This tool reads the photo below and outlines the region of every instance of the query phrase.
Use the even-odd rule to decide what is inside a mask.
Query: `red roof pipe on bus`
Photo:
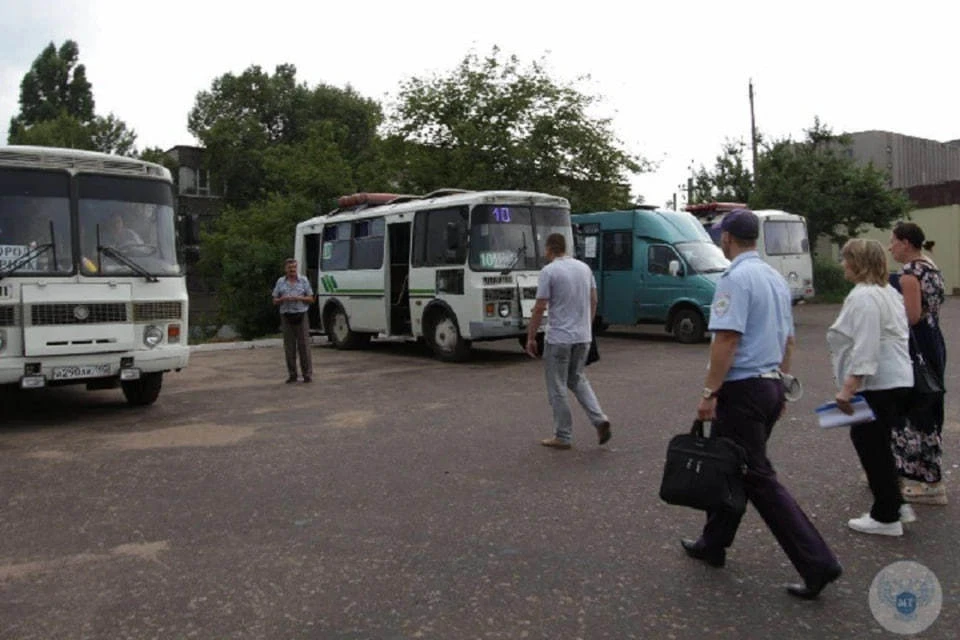
[[[699,203],[685,206],[685,210],[691,213],[715,213],[728,212],[737,209],[747,208],[747,205],[743,203],[725,202],[712,202],[708,203]]]
[[[337,200],[337,204],[339,208],[344,209],[364,205],[372,206],[385,204],[398,197],[401,194],[383,193],[372,193],[362,192],[359,193],[341,196]]]

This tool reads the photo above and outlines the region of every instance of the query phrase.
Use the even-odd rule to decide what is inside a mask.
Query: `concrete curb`
[[[241,341],[210,343],[199,344],[190,346],[191,353],[196,352],[208,352],[249,349],[268,348],[282,348],[284,341],[280,338],[246,341]],[[327,339],[322,336],[313,336],[311,339],[311,345],[323,344]]]

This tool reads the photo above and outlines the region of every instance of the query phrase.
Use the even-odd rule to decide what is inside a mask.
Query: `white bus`
[[[0,386],[30,389],[69,384],[85,384],[89,390],[121,387],[130,405],[149,405],[159,396],[164,372],[183,369],[188,363],[187,326],[188,302],[184,274],[177,254],[173,185],[169,171],[162,166],[130,158],[68,149],[0,146]]]
[[[295,257],[318,293],[318,303],[310,321],[339,349],[354,348],[379,335],[422,339],[439,359],[458,362],[468,356],[472,342],[511,338],[523,340],[534,303],[539,271],[545,263],[543,249],[548,234],[564,233],[571,252],[573,247],[568,200],[560,197],[534,192],[442,190],[422,196],[398,196],[391,194],[357,194],[341,198],[335,211],[300,223],[296,231]]]
[[[778,210],[753,210],[760,222],[760,234],[757,241],[757,250],[762,258],[787,279],[791,292],[791,296],[794,303],[814,297],[813,267],[807,231],[806,219],[802,216]],[[737,203],[714,202],[687,206],[686,210],[698,217],[715,242],[719,244],[719,231],[716,226],[726,213],[737,208],[746,208],[745,204]]]

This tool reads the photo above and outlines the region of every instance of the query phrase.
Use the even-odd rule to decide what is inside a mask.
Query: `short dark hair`
[[[925,235],[922,229],[916,223],[901,221],[896,223],[893,229],[893,235],[899,240],[906,241],[912,246],[917,249],[924,249],[928,250],[932,249],[935,243],[933,241],[925,242]]]
[[[560,255],[566,253],[566,237],[561,233],[551,233],[546,240],[546,247],[550,249],[554,253]]]
[[[284,267],[288,266],[291,264],[297,264],[297,260],[294,258],[286,258],[284,262]]]

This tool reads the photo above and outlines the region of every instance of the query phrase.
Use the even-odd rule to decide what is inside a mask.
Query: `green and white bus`
[[[473,342],[511,338],[523,341],[535,298],[539,271],[544,265],[544,241],[550,233],[562,232],[573,249],[568,200],[536,192],[442,190],[422,196],[400,196],[393,194],[356,194],[340,198],[335,211],[299,223],[296,230],[295,257],[317,292],[319,300],[311,316],[311,327],[326,334],[337,349],[358,348],[377,335],[422,339],[441,360],[460,361],[468,357]]]
[[[188,296],[176,245],[173,182],[169,171],[162,166],[131,158],[69,149],[0,146],[0,385],[11,388],[31,389],[54,385],[84,384],[91,389],[121,387],[129,404],[148,405],[158,398],[164,373],[186,367],[189,355],[187,340]]]

